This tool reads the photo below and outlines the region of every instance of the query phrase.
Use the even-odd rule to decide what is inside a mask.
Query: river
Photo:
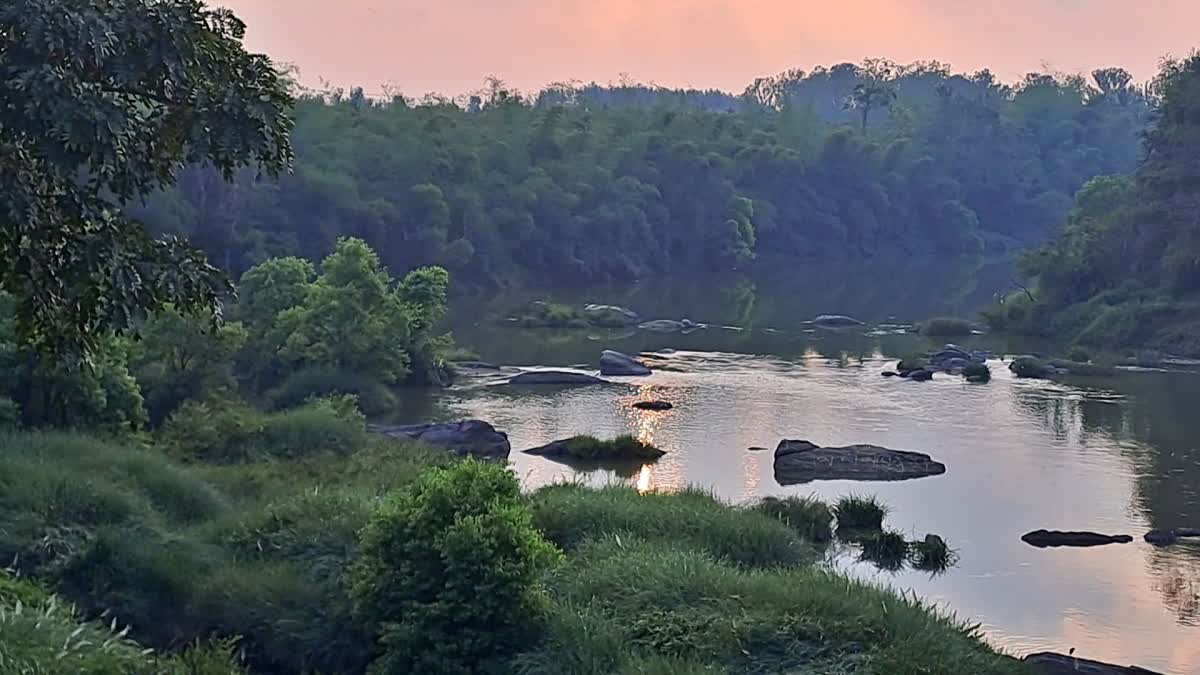
[[[821,332],[802,322],[820,311],[846,311],[845,306],[777,294],[765,300],[752,283],[750,290],[692,291],[691,318],[715,325],[688,335],[603,330],[559,331],[518,329],[479,315],[458,314],[454,328],[458,340],[486,360],[520,366],[582,366],[594,369],[601,348],[634,353],[670,348],[677,371],[659,371],[646,378],[620,378],[626,386],[558,388],[458,387],[408,406],[410,417],[481,418],[510,434],[513,467],[527,489],[562,480],[627,481],[646,491],[700,485],[735,503],[770,495],[817,495],[830,500],[852,493],[877,495],[891,507],[886,524],[914,538],[937,532],[959,553],[958,563],[940,576],[911,570],[884,573],[844,550],[831,554],[831,563],[851,573],[914,592],[983,627],[992,643],[1013,654],[1051,650],[1176,674],[1200,673],[1200,545],[1154,548],[1140,538],[1150,528],[1200,526],[1200,377],[1184,372],[1142,372],[1055,382],[1014,379],[1001,362],[992,362],[993,382],[975,386],[948,375],[923,384],[879,376],[902,355],[931,345],[915,335],[869,335],[871,328]],[[810,440],[821,445],[868,443],[928,453],[948,466],[945,475],[891,483],[823,481],[785,487],[774,480],[771,449],[784,438]],[[575,469],[518,451],[581,432],[606,437],[629,432],[669,453],[656,463],[620,471]],[[1019,540],[1023,533],[1040,528],[1132,534],[1135,543],[1083,549],[1036,549]],[[1028,346],[982,335],[967,341],[1011,353]],[[667,412],[634,410],[629,404],[649,397],[674,403]],[[894,307],[857,305],[865,318],[884,322]],[[679,318],[645,296],[641,306],[657,305],[648,318]],[[957,294],[962,303],[979,302],[989,288]],[[909,319],[933,308],[904,311]]]

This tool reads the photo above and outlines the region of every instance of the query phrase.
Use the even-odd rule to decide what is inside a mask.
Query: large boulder
[[[825,327],[841,327],[860,326],[865,324],[863,322],[848,316],[823,314],[816,317],[811,321],[815,325]]]
[[[601,304],[587,304],[583,310],[590,323],[599,326],[620,326],[635,325],[639,323],[641,317],[631,310],[620,306]]]
[[[932,460],[930,456],[916,452],[896,450],[870,445],[855,445],[840,447],[821,447],[805,440],[782,440],[775,450],[774,469],[776,479],[782,486],[816,480],[845,480],[890,481],[911,479],[945,473],[945,464]]]
[[[1133,666],[1120,666],[1079,658],[1072,655],[1065,655],[1049,652],[1041,652],[1025,656],[1022,661],[1029,666],[1035,675],[1160,675],[1156,672]]]
[[[484,421],[470,419],[456,422],[409,425],[369,425],[368,430],[393,438],[413,440],[433,446],[446,449],[460,455],[480,457],[492,459],[507,458],[511,450],[511,445],[506,434],[497,430],[490,424]]]
[[[1109,535],[1083,531],[1051,531],[1042,529],[1025,534],[1021,538],[1025,543],[1039,548],[1054,547],[1088,547],[1119,543],[1130,543],[1134,538],[1129,535]]]
[[[570,371],[548,370],[539,370],[535,371],[527,371],[516,374],[508,380],[508,384],[513,385],[586,385],[607,383],[603,379],[584,373]]]
[[[644,376],[653,373],[650,368],[630,356],[623,353],[611,350],[604,350],[601,355],[599,363],[601,375],[610,376]]]

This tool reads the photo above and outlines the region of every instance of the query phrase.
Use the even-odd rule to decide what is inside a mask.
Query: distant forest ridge
[[[899,66],[883,59],[759,78],[740,96],[713,91],[668,90],[629,82],[614,86],[557,84],[528,97],[493,79],[483,91],[455,100],[442,97],[372,99],[361,89],[303,93],[294,108],[295,172],[277,180],[262,180],[247,170],[228,185],[206,167],[190,167],[173,190],[150,199],[137,211],[155,230],[186,235],[235,276],[262,259],[287,254],[317,260],[343,234],[369,241],[395,275],[429,263],[449,268],[458,288],[488,289],[523,284],[593,285],[682,273],[750,269],[763,257],[848,258],[1002,255],[1045,240],[1067,216],[1076,192],[1093,176],[1130,173],[1144,155],[1142,138],[1158,101],[1155,83],[1139,85],[1121,68],[1099,69],[1089,77],[1035,73],[1014,84],[1003,84],[986,71],[964,76],[937,62]]]

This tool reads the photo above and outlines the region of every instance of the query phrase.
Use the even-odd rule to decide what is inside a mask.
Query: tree
[[[228,284],[198,250],[175,238],[155,239],[121,211],[127,203],[173,183],[177,169],[185,163],[209,162],[228,179],[238,167],[257,163],[273,174],[289,168],[292,156],[288,140],[291,124],[286,112],[292,101],[285,82],[267,58],[243,50],[244,25],[227,10],[207,8],[197,0],[10,0],[0,4],[0,284],[17,297],[17,332],[21,342],[68,361],[94,353],[106,330],[131,330],[145,314],[171,304],[184,311],[206,309],[217,313]]]

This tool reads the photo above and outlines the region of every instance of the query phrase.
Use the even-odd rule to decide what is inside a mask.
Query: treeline
[[[860,258],[998,252],[1041,241],[1069,210],[1072,196],[1093,175],[1131,171],[1141,155],[1140,135],[1156,99],[1151,88],[1134,86],[1127,72],[1109,68],[1085,78],[1034,73],[1014,85],[1001,84],[988,72],[962,76],[935,62],[904,67],[878,60],[759,79],[737,98],[713,92],[672,92],[644,86],[557,85],[526,97],[493,80],[488,90],[465,100],[373,101],[360,91],[302,96],[294,108],[295,171],[271,181],[244,170],[229,185],[207,167],[188,168],[174,189],[149,199],[137,213],[159,232],[185,235],[235,275],[267,257],[290,255],[316,260],[340,236],[358,236],[373,246],[391,271],[435,264],[448,268],[463,288],[493,288],[516,284],[619,282],[688,270],[745,269],[757,255]]]
[[[1032,289],[1009,295],[1003,304],[986,312],[996,326],[1028,333],[1053,335],[1100,347],[1151,347],[1195,355],[1200,349],[1200,235],[1200,55],[1166,62],[1153,85],[1162,97],[1146,137],[1146,158],[1131,175],[1102,176],[1089,181],[1077,194],[1074,206],[1053,241],[1025,255],[1020,266]]]
[[[372,415],[395,407],[393,387],[407,383],[441,383],[441,355],[451,346],[450,337],[435,332],[446,311],[448,274],[436,266],[417,269],[394,281],[373,250],[359,239],[338,239],[332,252],[317,266],[296,257],[271,258],[245,271],[238,285],[239,299],[229,307],[229,321],[183,313],[171,307],[150,314],[133,335],[102,335],[90,364],[71,367],[21,346],[14,327],[15,298],[0,292],[0,366],[7,375],[0,385],[0,430],[19,426],[80,428],[118,434],[160,425],[179,413],[176,426],[191,430],[213,419],[216,411],[240,410],[246,429],[265,429],[253,408],[286,409],[326,396],[352,395],[360,408]],[[200,444],[213,441],[207,434],[176,433]]]

